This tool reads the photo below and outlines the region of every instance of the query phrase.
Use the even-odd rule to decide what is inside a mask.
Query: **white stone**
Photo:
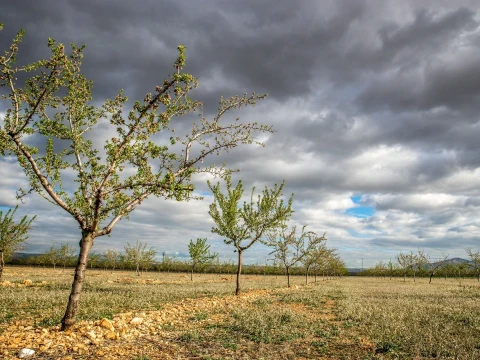
[[[130,322],[130,324],[137,325],[141,324],[143,322],[143,318],[139,317],[134,317]]]
[[[33,355],[35,352],[34,350],[26,348],[22,348],[24,349],[21,349],[18,355],[19,358],[25,358]]]

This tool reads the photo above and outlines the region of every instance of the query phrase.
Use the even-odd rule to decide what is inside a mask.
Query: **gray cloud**
[[[478,4],[474,1],[327,1],[317,2],[261,1],[226,2],[220,1],[146,1],[142,2],[50,1],[35,2],[19,0],[2,5],[1,20],[6,26],[0,37],[0,48],[6,48],[17,29],[25,26],[27,34],[20,53],[20,64],[48,56],[46,41],[49,36],[65,43],[87,44],[83,68],[86,75],[95,81],[94,100],[100,104],[123,88],[131,99],[140,99],[171,72],[177,45],[183,42],[187,47],[187,71],[200,78],[200,87],[193,94],[205,103],[205,114],[211,116],[221,95],[229,96],[246,92],[269,93],[269,97],[254,108],[236,112],[245,121],[257,121],[273,125],[276,133],[264,138],[267,147],[241,147],[208,161],[243,170],[233,178],[243,180],[247,192],[254,184],[259,188],[286,180],[285,194],[295,193],[293,223],[307,224],[317,232],[328,231],[330,245],[338,248],[349,264],[358,266],[361,256],[370,263],[391,257],[397,251],[421,248],[433,253],[446,252],[461,256],[464,247],[478,247],[480,159],[478,155],[480,83],[478,77],[480,36]],[[189,239],[207,236],[224,260],[231,258],[233,253],[216,235],[209,233],[212,225],[207,213],[210,201],[205,175],[195,180],[198,193],[207,197],[204,202],[180,203],[151,198],[133,213],[130,220],[120,222],[111,237],[97,238],[95,248],[100,252],[112,247],[122,249],[127,241],[143,240],[163,251],[185,254]],[[76,223],[40,197],[30,196],[22,207],[22,213],[39,214],[28,246],[33,252],[59,241],[77,242],[79,235]],[[2,209],[16,205],[15,188],[27,185],[23,174],[11,159],[2,158],[0,164],[3,174],[0,189]],[[90,137],[100,149],[111,130],[103,124]],[[364,218],[354,217],[346,210],[360,206],[373,207],[374,215]],[[182,134],[189,129],[192,117],[174,119],[174,126]],[[260,248],[246,260],[261,263],[269,250]],[[362,195],[361,204],[352,203],[350,196]],[[33,136],[30,143],[38,145],[44,141]],[[0,116],[9,104],[0,101]],[[75,174],[66,174],[65,179],[71,182]]]

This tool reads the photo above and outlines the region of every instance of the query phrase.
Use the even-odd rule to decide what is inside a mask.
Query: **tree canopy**
[[[232,188],[231,176],[226,176],[226,194],[222,193],[220,183],[213,185],[208,181],[208,185],[212,191],[214,196],[214,201],[210,206],[209,213],[215,223],[212,232],[224,237],[224,243],[233,245],[238,255],[236,285],[236,294],[240,295],[240,276],[242,268],[242,254],[259,240],[266,236],[268,232],[273,231],[283,223],[289,219],[293,212],[292,207],[293,193],[286,204],[282,198],[283,194],[284,181],[281,185],[275,184],[273,189],[266,188],[255,198],[255,187],[252,189],[250,201],[244,201],[242,206],[239,205],[243,194],[243,186],[240,180],[234,188]]]

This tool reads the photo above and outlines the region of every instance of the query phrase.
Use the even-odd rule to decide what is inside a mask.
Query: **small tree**
[[[424,263],[427,270],[428,270],[429,276],[429,284],[431,283],[433,278],[437,272],[441,270],[446,264],[446,262],[449,256],[443,254],[441,258],[436,262],[432,262],[431,263],[430,258],[427,254],[421,253],[419,253],[420,260],[423,265]]]
[[[63,244],[62,243],[60,249],[57,250],[57,257],[59,262],[63,265],[63,269],[62,271],[63,273],[68,263],[70,263],[74,258],[75,253],[75,249],[72,247],[67,243]]]
[[[325,242],[320,242],[310,250],[302,260],[301,262],[302,262],[305,268],[305,282],[307,286],[308,284],[308,280],[310,268],[315,267],[315,263],[316,265],[320,259],[327,256],[329,252],[326,246]]]
[[[118,261],[119,261],[119,256],[120,254],[116,251],[112,249],[109,249],[105,252],[104,252],[103,256],[105,260],[105,267],[107,268],[111,268],[113,272],[114,271]]]
[[[388,267],[387,266],[383,261],[378,261],[380,262],[376,263],[373,270],[374,270],[374,274],[378,276],[382,276],[385,277],[387,272]]]
[[[412,265],[411,258],[411,254],[399,253],[395,257],[404,277],[404,282],[406,281],[406,277],[409,269],[410,269]]]
[[[397,267],[395,263],[390,260],[389,261],[386,266],[387,266],[388,271],[390,280],[392,279],[392,277],[395,273],[397,269]]]
[[[290,287],[290,269],[305,258],[312,251],[323,242],[326,241],[325,233],[321,237],[312,231],[306,231],[306,225],[302,227],[299,237],[296,233],[296,226],[293,226],[291,230],[290,230],[284,225],[280,231],[273,231],[268,233],[268,240],[265,244],[274,248],[271,254],[273,254],[285,268],[287,279],[287,286]]]
[[[475,273],[477,277],[478,282],[480,282],[480,252],[475,252],[470,248],[465,249],[465,250],[470,260],[470,265]]]
[[[234,189],[232,188],[231,177],[227,175],[226,179],[227,193],[223,194],[221,191],[220,183],[214,186],[208,181],[208,186],[212,190],[214,197],[214,201],[210,206],[209,214],[214,221],[216,226],[212,228],[212,232],[225,237],[224,243],[234,246],[238,256],[236,280],[236,295],[240,295],[240,277],[242,269],[242,259],[243,253],[266,235],[269,231],[273,231],[288,219],[293,212],[291,208],[293,193],[286,205],[281,199],[284,182],[279,187],[276,183],[273,189],[265,188],[254,202],[254,197],[255,187],[253,188],[249,202],[244,202],[242,207],[240,207],[240,200],[243,194],[243,187],[240,180]]]
[[[191,261],[191,279],[193,282],[193,273],[197,265],[208,264],[212,263],[218,258],[218,254],[216,253],[211,254],[209,250],[211,246],[206,244],[207,239],[197,238],[195,244],[191,239],[188,248]]]
[[[125,245],[125,262],[134,268],[138,276],[140,276],[140,271],[150,267],[157,252],[153,247],[147,250],[147,243],[138,242],[137,238],[135,245],[131,245],[128,242],[126,247]]]
[[[72,46],[71,55],[66,54],[64,45],[49,39],[48,46],[51,50],[51,57],[25,66],[17,66],[16,61],[20,43],[25,34],[23,30],[18,33],[9,49],[0,58],[0,87],[5,87],[9,93],[1,98],[9,103],[0,126],[0,153],[16,156],[29,181],[29,189],[19,191],[19,197],[34,191],[71,215],[77,222],[81,231],[80,249],[67,307],[62,322],[62,331],[74,324],[79,305],[89,255],[95,239],[111,233],[115,225],[134,210],[149,197],[162,197],[181,201],[194,198],[192,175],[201,172],[224,176],[226,168],[201,165],[206,157],[223,153],[241,144],[261,144],[254,139],[253,133],[272,132],[269,126],[237,121],[220,121],[233,110],[253,105],[266,95],[239,96],[221,100],[217,113],[211,121],[203,117],[202,104],[187,96],[199,83],[192,75],[183,72],[186,59],[184,45],[178,47],[179,55],[174,64],[175,70],[141,101],[136,101],[130,111],[125,109],[128,99],[121,90],[113,100],[106,100],[102,107],[92,102],[92,82],[82,74],[81,67],[84,47]],[[171,118],[190,114],[200,115],[199,121],[193,124],[190,132],[182,139],[170,125]],[[98,150],[88,136],[90,131],[95,131],[98,123],[104,126],[112,126],[117,135],[105,139],[105,145]],[[45,151],[40,151],[29,143],[46,143]],[[17,86],[17,78],[26,79],[24,88]],[[162,131],[168,136],[157,136]],[[32,137],[39,141],[30,141]]]
[[[424,253],[420,251],[416,254],[411,251],[408,253],[401,253],[396,256],[397,263],[399,264],[399,268],[401,269],[404,276],[404,281],[406,281],[406,276],[409,271],[411,271],[413,275],[414,283],[416,280],[416,274],[425,264],[425,257]]]
[[[102,255],[98,253],[94,252],[91,252],[89,255],[88,261],[88,265],[90,265],[90,269],[92,269],[98,267],[101,263],[102,259]]]
[[[56,267],[57,262],[58,264],[59,258],[58,253],[58,249],[55,248],[54,245],[52,245],[49,250],[46,254],[46,256],[48,259],[49,264],[53,266],[54,270]]]
[[[21,244],[26,241],[28,237],[27,233],[31,228],[31,224],[36,216],[28,220],[26,215],[17,223],[13,218],[19,206],[17,206],[13,209],[9,209],[5,215],[0,210],[0,280],[2,279],[5,260],[11,256],[16,251],[21,250]]]

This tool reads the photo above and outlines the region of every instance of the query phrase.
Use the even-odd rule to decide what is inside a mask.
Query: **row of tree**
[[[384,262],[380,261],[372,268],[364,270],[360,275],[372,276],[395,277],[402,276],[406,282],[407,276],[411,276],[415,282],[417,276],[429,277],[429,283],[431,283],[434,276],[440,276],[461,278],[466,276],[475,277],[480,283],[480,251],[474,251],[470,248],[465,249],[468,261],[461,259],[449,259],[449,255],[444,255],[434,261],[429,255],[422,251],[415,252],[411,251],[407,253],[400,253],[395,256],[395,261]]]
[[[189,272],[192,280],[194,272],[201,273],[234,274],[238,266],[233,261],[221,262],[216,254],[211,254],[206,239],[199,238],[194,243],[191,239],[189,246],[189,259],[179,259],[165,254],[160,262],[154,260],[158,250],[152,247],[148,248],[146,244],[138,241],[132,245],[128,243],[123,252],[110,249],[102,253],[91,253],[88,264],[90,268],[104,269],[112,271],[117,270],[134,270],[139,275],[146,271],[181,272]],[[336,253],[334,249],[328,249],[323,246],[302,257],[301,253],[289,259],[283,248],[281,253],[284,261],[280,261],[276,256],[268,261],[273,260],[272,264],[267,263],[267,258],[264,265],[258,264],[243,266],[243,274],[270,275],[286,275],[288,285],[290,275],[305,275],[307,285],[309,274],[317,275],[328,276],[336,276],[348,274],[344,263]],[[62,273],[65,268],[75,266],[76,249],[65,242],[58,247],[51,246],[49,250],[43,254],[28,256],[12,260],[13,264],[32,266],[53,267],[62,266]]]

